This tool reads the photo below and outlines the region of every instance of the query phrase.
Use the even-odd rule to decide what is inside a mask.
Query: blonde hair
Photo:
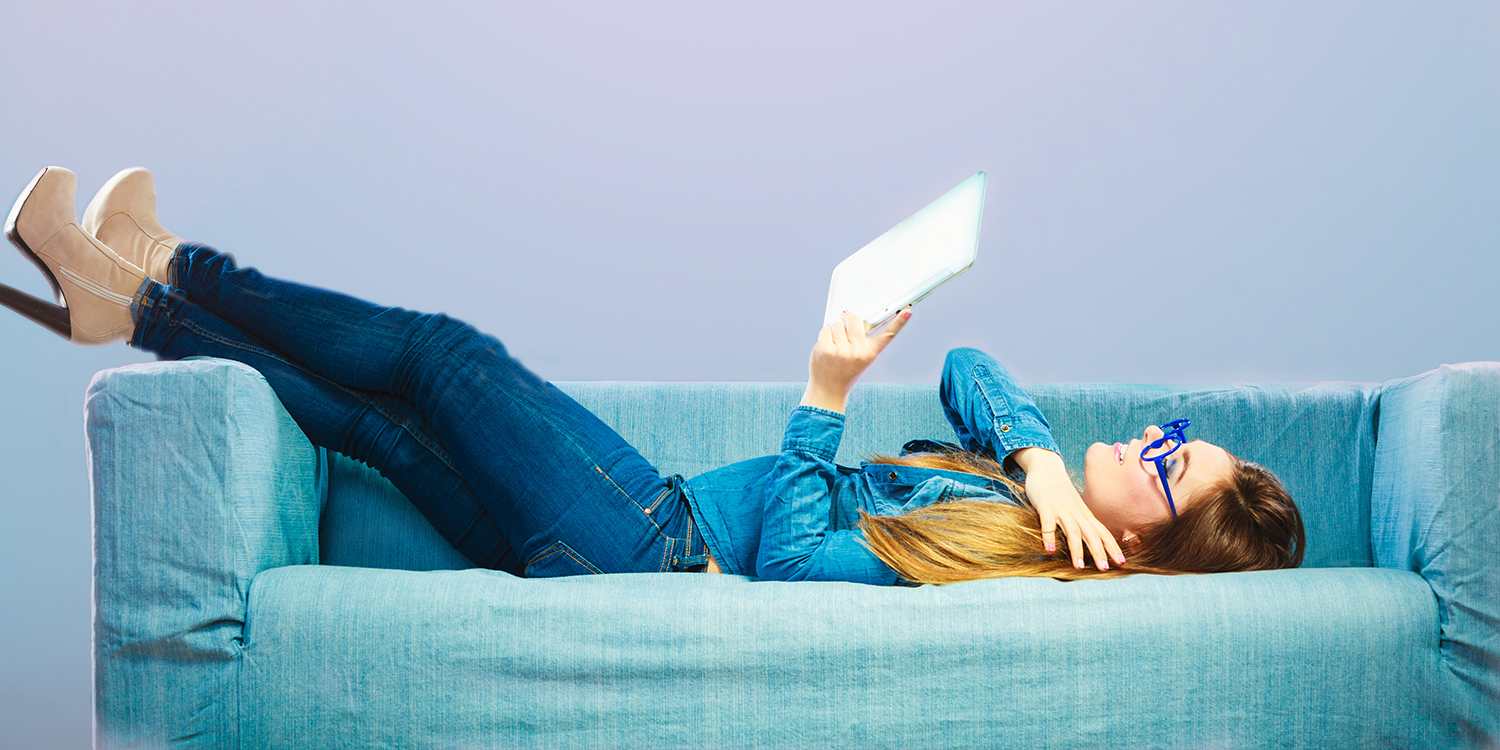
[[[997,577],[1044,577],[1064,580],[1111,578],[1140,573],[1167,575],[1295,567],[1302,562],[1305,537],[1299,511],[1277,479],[1262,466],[1234,457],[1230,478],[1199,490],[1200,495],[1175,519],[1169,518],[1140,532],[1141,545],[1126,552],[1127,564],[1100,571],[1092,565],[1085,547],[1086,568],[1073,567],[1064,529],[1058,527],[1056,553],[1044,552],[1039,516],[1026,498],[1024,487],[1011,480],[996,461],[964,451],[913,454],[903,457],[871,456],[868,463],[914,466],[977,474],[1003,483],[1020,504],[982,500],[945,501],[898,516],[874,516],[861,511],[859,524],[867,547],[910,583],[938,584]]]

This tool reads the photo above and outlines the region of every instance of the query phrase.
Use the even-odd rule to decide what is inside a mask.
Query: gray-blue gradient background
[[[555,380],[786,381],[803,379],[832,266],[977,169],[991,174],[979,262],[925,303],[867,380],[934,381],[946,348],[976,345],[1004,360],[1023,380],[1185,383],[1395,379],[1461,360],[1500,359],[1500,4],[1471,2],[800,3],[314,3],[4,2],[0,14],[0,185],[7,203],[42,165],[65,165],[80,174],[80,207],[116,169],[142,164],[156,171],[164,223],[273,273],[402,306],[447,311],[494,333],[542,376]],[[123,347],[75,348],[6,310],[0,316],[0,744],[14,748],[81,747],[90,740],[90,520],[81,395],[95,370],[149,359]],[[0,280],[45,296],[49,287],[17,253],[0,251]]]

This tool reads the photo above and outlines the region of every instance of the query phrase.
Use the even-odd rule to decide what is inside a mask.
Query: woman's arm
[[[792,412],[785,432],[778,461],[772,473],[773,485],[765,510],[757,562],[756,576],[775,580],[840,580],[889,585],[896,582],[896,574],[863,545],[859,530],[829,531],[831,493],[835,491],[838,472],[834,462],[845,423],[844,411],[852,387],[910,318],[910,310],[904,310],[882,331],[870,336],[863,321],[847,311],[839,322],[821,329],[809,363],[809,381],[800,405]]]
[[[770,492],[766,499],[756,563],[756,576],[771,580],[837,580],[882,585],[896,584],[897,574],[862,544],[863,534],[858,529],[829,530],[830,508],[833,493],[837,491],[839,473],[834,463],[846,419],[843,414],[812,405],[800,405],[791,413],[783,440],[780,455],[772,471]]]
[[[970,348],[950,350],[945,363],[939,395],[946,414],[965,449],[977,453],[990,453],[1003,464],[1013,464],[1024,472],[1028,499],[1039,514],[1046,551],[1055,551],[1055,531],[1060,526],[1066,532],[1074,567],[1083,567],[1085,544],[1100,569],[1107,569],[1110,558],[1121,564],[1125,560],[1117,542],[1089,510],[1071,481],[1045,418],[1037,406],[1002,365],[984,352]]]
[[[856,382],[909,320],[911,314],[909,306],[894,317],[882,332],[870,336],[863,319],[845,310],[839,322],[821,328],[809,362],[809,381],[800,405],[812,406],[840,413],[845,411],[848,396]]]

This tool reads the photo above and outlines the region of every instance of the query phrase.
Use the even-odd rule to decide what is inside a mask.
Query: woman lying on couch
[[[19,196],[6,221],[6,236],[41,269],[66,309],[0,284],[0,302],[81,345],[123,341],[168,360],[204,355],[238,360],[260,371],[312,443],[366,462],[398,487],[454,547],[479,565],[531,577],[610,572],[718,571],[783,580],[841,580],[877,584],[949,582],[999,576],[1075,578],[1296,567],[1303,557],[1304,533],[1298,509],[1273,474],[1214,445],[1184,437],[1188,419],[1150,427],[1124,443],[1094,443],[1086,453],[1082,493],[1074,488],[1043,415],[1002,366],[977,350],[950,352],[939,392],[961,446],[913,440],[900,457],[874,457],[857,469],[834,465],[848,396],[856,381],[906,324],[910,309],[875,333],[851,313],[819,332],[803,400],[790,416],[779,455],[739,462],[686,481],[662,475],[603,421],[509,356],[499,341],[447,316],[416,313],[266,276],[211,248],[174,237],[157,220],[154,181],[144,168],[121,171],[93,197],[80,227],[75,212],[76,176],[49,166]]]

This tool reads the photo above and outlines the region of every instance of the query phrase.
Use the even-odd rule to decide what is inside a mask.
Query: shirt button
[[[1010,429],[1010,425],[1001,425],[1000,430],[1003,433],[1007,433]]]

